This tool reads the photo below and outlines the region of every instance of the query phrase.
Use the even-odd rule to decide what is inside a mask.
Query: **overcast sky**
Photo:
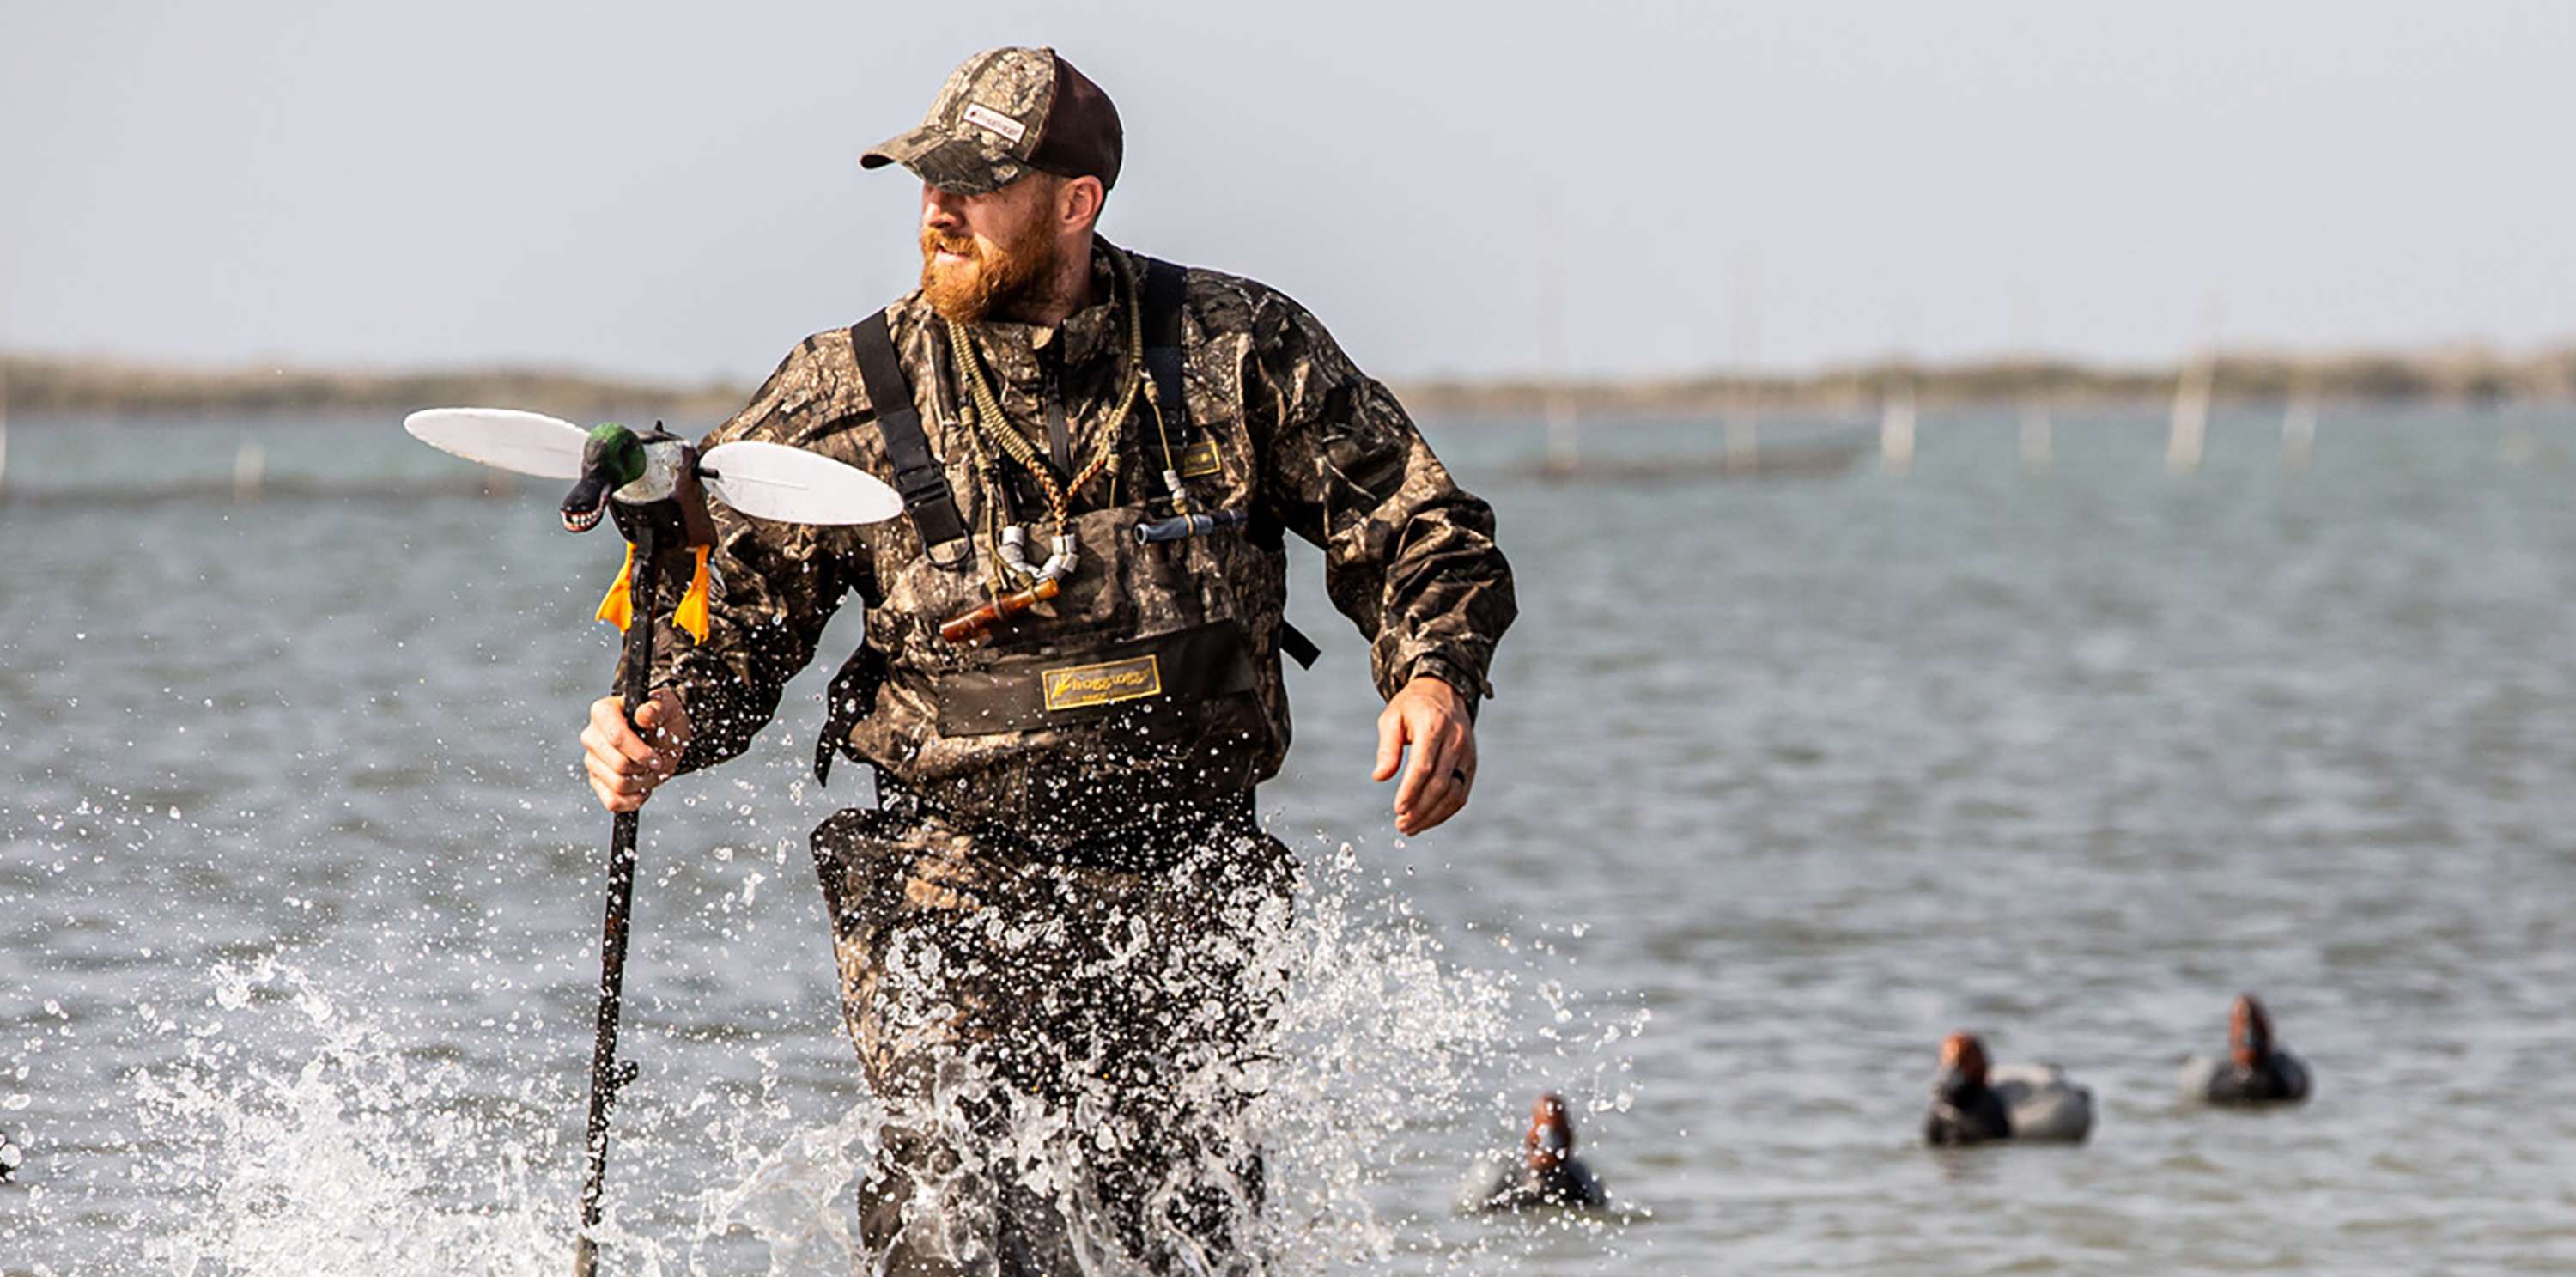
[[[2033,345],[2097,359],[2167,358],[2191,343],[2213,307],[2227,341],[2329,346],[2484,340],[2515,348],[2576,336],[2576,5],[2545,3],[1990,4],[1218,3],[720,4],[4,3],[0,30],[0,346],[209,362],[570,364],[674,378],[759,377],[806,332],[850,323],[909,283],[918,185],[899,169],[861,174],[854,156],[917,119],[952,63],[990,43],[1052,43],[1114,95],[1127,125],[1127,166],[1103,229],[1130,247],[1260,277],[1312,306],[1367,368],[1389,377],[1544,368],[1555,331],[1575,372],[1671,372],[1725,363],[1746,337],[1763,364],[1799,367],[1908,349],[1941,358]]]

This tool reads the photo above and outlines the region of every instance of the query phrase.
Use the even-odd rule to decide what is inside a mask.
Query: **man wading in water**
[[[733,758],[769,720],[845,593],[864,600],[867,636],[833,681],[816,773],[840,755],[875,769],[880,807],[841,811],[814,832],[813,849],[832,917],[846,1022],[887,1119],[881,1155],[859,1192],[869,1256],[894,1274],[1251,1269],[1238,1237],[1261,1197],[1260,1161],[1239,1121],[1280,986],[1262,950],[1287,919],[1288,851],[1256,825],[1252,787],[1277,773],[1290,740],[1280,658],[1312,659],[1312,645],[1283,623],[1286,531],[1325,549],[1327,593],[1367,638],[1382,712],[1376,780],[1396,776],[1395,825],[1409,835],[1436,827],[1466,804],[1477,774],[1472,719],[1494,646],[1516,611],[1490,508],[1455,485],[1388,391],[1359,372],[1306,310],[1254,281],[1150,260],[1098,239],[1094,226],[1121,166],[1122,130],[1109,98],[1050,49],[1003,48],[975,55],[950,75],[924,122],[863,156],[864,168],[900,162],[922,179],[920,287],[861,324],[808,337],[707,445],[748,438],[804,447],[884,477],[904,495],[909,518],[865,527],[808,527],[744,519],[719,506],[711,634],[701,645],[667,633],[641,740],[610,697],[595,702],[583,740],[590,783],[611,810],[632,810],[666,777]]]

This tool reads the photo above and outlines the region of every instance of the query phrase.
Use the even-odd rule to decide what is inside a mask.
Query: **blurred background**
[[[558,1272],[570,1227],[605,825],[572,770],[582,702],[605,690],[614,632],[590,623],[610,547],[560,536],[543,485],[492,480],[401,435],[404,411],[465,401],[710,428],[806,333],[848,325],[911,284],[917,186],[854,157],[917,119],[951,64],[987,44],[1051,43],[1116,96],[1128,155],[1103,231],[1127,247],[1262,278],[1313,308],[1498,514],[1524,614],[1499,657],[1476,805],[1425,839],[1396,839],[1374,786],[1365,650],[1299,557],[1292,612],[1328,655],[1292,680],[1300,746],[1262,805],[1307,863],[1292,1126],[1276,1151],[1299,1265],[1346,1272],[2563,1271],[2576,1259],[2576,1096],[2565,991],[2576,978],[2576,665],[2576,470],[2576,177],[2551,132],[2575,107],[2576,12],[2558,5],[993,5],[13,6],[0,22],[0,740],[0,1129],[28,1159],[0,1189],[0,1273]],[[822,679],[809,671],[754,755],[680,786],[649,817],[628,1016],[645,1078],[619,1111],[613,1254],[658,1272],[846,1271],[847,1174],[867,1140],[803,837],[865,783],[805,776]],[[2095,1090],[2103,1116],[2088,1146],[1933,1155],[1915,1145],[1938,1040],[1964,1027],[2005,1059],[2053,1059]],[[1539,1087],[1572,1096],[1582,1147],[1624,1210],[1595,1219],[1459,1219],[1447,1199],[1474,1157],[1510,1143]],[[2248,1119],[2180,1104],[2174,1064],[2223,1045],[2228,998],[2250,989],[2319,1077],[2306,1108]]]

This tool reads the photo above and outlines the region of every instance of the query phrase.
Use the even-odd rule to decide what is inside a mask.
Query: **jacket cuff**
[[[1417,657],[1406,670],[1397,690],[1416,677],[1429,676],[1437,678],[1454,688],[1465,699],[1471,721],[1480,709],[1482,700],[1493,694],[1491,685],[1482,673],[1451,654],[1433,651]]]

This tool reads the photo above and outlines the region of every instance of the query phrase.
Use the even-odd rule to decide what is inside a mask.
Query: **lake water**
[[[2576,1254],[2576,465],[2570,412],[2327,411],[2312,466],[2281,467],[2274,414],[2221,412],[2201,475],[2166,477],[2160,413],[2061,416],[2051,472],[2023,474],[2007,414],[1926,414],[1914,473],[1769,483],[1551,484],[1520,476],[1544,446],[1534,424],[1431,422],[1434,444],[1499,511],[1524,610],[1497,666],[1477,802],[1447,829],[1399,840],[1367,775],[1374,709],[1361,646],[1322,603],[1315,556],[1299,559],[1295,614],[1328,655],[1292,680],[1300,744],[1262,806],[1306,864],[1295,1086],[1311,1114],[1274,1147],[1300,1270],[1471,1273],[2569,1271]],[[493,501],[446,493],[468,470],[402,437],[391,420],[113,424],[15,421],[0,546],[0,1120],[29,1160],[0,1196],[0,1273],[561,1273],[577,1179],[605,821],[574,775],[574,732],[611,659],[613,632],[589,621],[614,543],[560,533],[546,492]],[[820,682],[810,672],[752,756],[677,786],[648,809],[626,1039],[644,1074],[617,1115],[609,1254],[620,1272],[846,1272],[847,1176],[868,1110],[841,1032],[805,831],[860,790],[804,777]],[[1916,1142],[1939,1038],[1976,1028],[1999,1059],[2053,1059],[2095,1090],[2102,1115],[2089,1145],[1931,1153]],[[1447,1203],[1471,1158],[1514,1141],[1532,1093],[1570,1094],[1584,1151],[1626,1211],[1609,1219],[1462,1220]],[[2179,1105],[2175,1063],[2223,1043],[2228,999],[2256,989],[2319,1083],[2304,1109],[2250,1117]],[[1593,455],[1712,455],[1709,423],[1596,423]],[[258,444],[267,500],[227,495],[244,440]]]

